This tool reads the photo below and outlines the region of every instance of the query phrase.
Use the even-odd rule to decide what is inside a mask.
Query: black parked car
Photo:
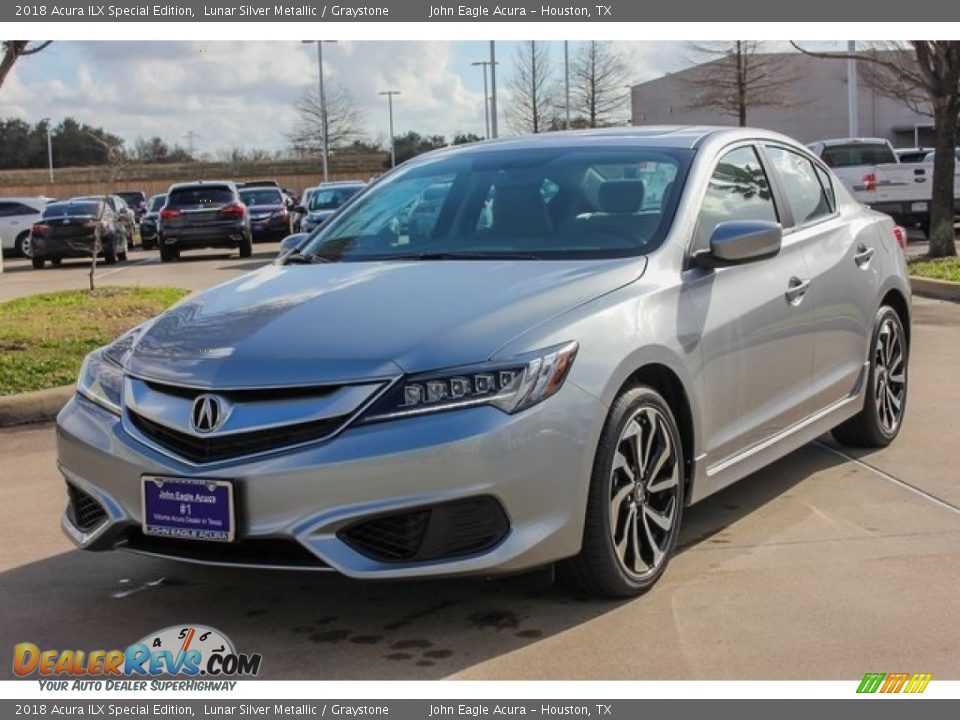
[[[280,240],[291,233],[291,217],[282,192],[279,188],[263,187],[245,188],[239,190],[240,197],[248,209],[250,216],[252,235],[254,241],[267,240]]]
[[[140,236],[143,249],[155,249],[158,245],[158,232],[159,214],[165,203],[166,199],[166,194],[158,194],[151,197],[148,201],[145,207],[146,211],[140,221]]]
[[[33,225],[31,231],[31,258],[34,269],[42,269],[48,260],[54,265],[59,265],[64,258],[90,258],[98,231],[101,239],[99,255],[103,257],[105,264],[114,264],[119,260],[127,260],[128,237],[118,216],[104,200],[89,200],[74,200],[50,203],[44,210],[41,220]]]
[[[114,194],[98,195],[79,196],[69,199],[72,201],[104,201],[111,210],[116,216],[126,235],[128,245],[132,248],[135,244],[135,239],[136,217],[134,211],[129,207],[124,199],[118,195]]]
[[[134,213],[136,221],[140,222],[147,209],[147,195],[142,191],[122,191],[115,194],[123,199]]]
[[[242,259],[252,255],[252,238],[249,214],[246,205],[242,202],[235,184],[227,181],[177,183],[169,188],[165,204],[160,212],[159,233],[160,254],[162,262],[169,262],[179,257],[181,251],[204,248],[237,248]]]

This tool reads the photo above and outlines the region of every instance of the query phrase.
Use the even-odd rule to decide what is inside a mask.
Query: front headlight
[[[364,415],[361,422],[372,422],[480,405],[490,405],[510,414],[526,409],[555,394],[564,383],[577,353],[578,345],[575,341],[504,361],[409,376],[389,389]]]
[[[77,392],[87,399],[116,414],[121,414],[123,379],[123,366],[134,343],[147,323],[144,323],[132,329],[107,346],[94,351],[87,356],[82,364],[77,383]]]
[[[85,398],[118,415],[121,413],[123,378],[122,368],[106,357],[108,348],[103,348],[90,353],[85,359],[81,368],[77,384],[77,392]]]

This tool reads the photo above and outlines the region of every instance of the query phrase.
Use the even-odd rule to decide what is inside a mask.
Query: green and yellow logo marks
[[[929,673],[903,673],[866,673],[857,689],[857,693],[865,694],[882,693],[880,694],[903,693],[916,694],[923,693],[933,676]]]

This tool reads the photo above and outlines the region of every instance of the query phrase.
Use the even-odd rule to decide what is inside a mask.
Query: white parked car
[[[30,237],[32,225],[39,220],[46,205],[50,202],[51,198],[41,197],[0,197],[0,235],[2,235],[2,247],[4,251],[12,251],[16,254],[25,256],[29,255]]]

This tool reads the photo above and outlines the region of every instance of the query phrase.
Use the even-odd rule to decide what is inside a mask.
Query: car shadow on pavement
[[[0,646],[8,652],[16,642],[30,641],[45,649],[121,649],[152,632],[173,625],[195,623],[213,626],[232,639],[239,652],[263,654],[262,679],[438,679],[587,623],[629,604],[642,613],[662,604],[656,594],[684,593],[686,581],[670,573],[645,597],[619,601],[588,598],[553,584],[550,569],[511,577],[402,581],[359,582],[331,573],[305,573],[235,569],[184,564],[125,553],[90,553],[70,551],[0,573]],[[725,534],[737,521],[786,494],[815,473],[843,462],[838,457],[811,444],[768,468],[686,510],[677,561],[688,565],[684,554],[713,543],[725,543],[736,552],[735,529]],[[637,652],[656,651],[657,638],[637,638]],[[12,677],[11,664],[3,663],[0,678]]]

